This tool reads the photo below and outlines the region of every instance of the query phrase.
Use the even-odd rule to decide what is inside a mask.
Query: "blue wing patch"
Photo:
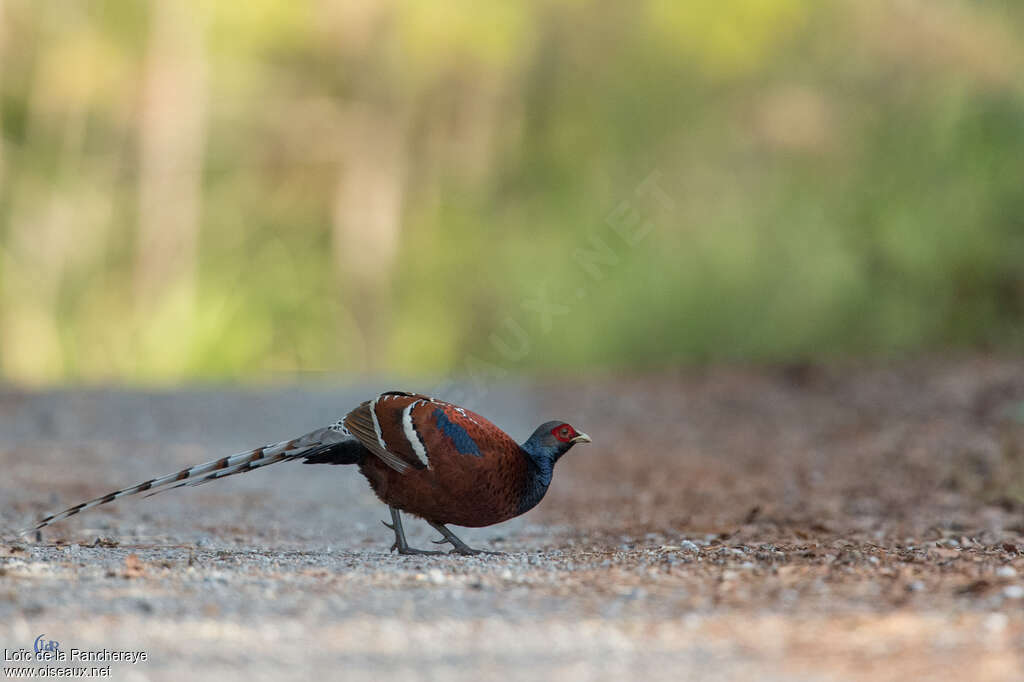
[[[474,441],[463,427],[449,419],[443,409],[435,408],[434,414],[438,426],[452,441],[457,451],[461,454],[468,454],[480,457],[482,456],[478,447]]]

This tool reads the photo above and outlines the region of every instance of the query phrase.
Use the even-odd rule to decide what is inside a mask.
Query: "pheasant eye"
[[[563,423],[550,430],[550,434],[560,441],[568,443],[577,433],[571,425]]]

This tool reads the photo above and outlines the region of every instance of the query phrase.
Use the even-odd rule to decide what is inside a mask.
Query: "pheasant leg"
[[[382,521],[383,525],[391,529],[395,534],[395,541],[391,548],[391,551],[396,551],[400,554],[405,555],[438,555],[444,552],[433,550],[423,550],[410,547],[406,540],[399,510],[393,506],[389,506],[393,523],[392,524]]]

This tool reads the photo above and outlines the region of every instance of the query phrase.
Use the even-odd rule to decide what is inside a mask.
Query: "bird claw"
[[[396,552],[400,555],[437,555],[444,554],[444,552],[433,550],[422,550],[406,546],[400,546],[397,540],[390,548],[389,552]]]
[[[398,553],[404,555],[439,555],[446,553],[438,550],[425,550],[409,547],[398,548]]]
[[[461,547],[455,547],[448,552],[451,554],[457,554],[467,556],[475,556],[481,554],[483,550],[477,550],[473,548],[467,547],[459,548]]]
[[[455,547],[447,553],[452,554],[458,554],[468,556],[487,555],[498,556],[505,555],[505,552],[476,549],[468,546],[462,547]]]

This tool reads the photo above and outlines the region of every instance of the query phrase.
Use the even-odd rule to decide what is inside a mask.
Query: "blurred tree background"
[[[517,3],[389,0],[202,2],[191,0],[0,0],[0,379],[27,384],[110,381],[149,383],[373,372],[428,374],[651,366],[718,359],[777,360],[983,347],[1020,350],[1024,339],[1024,4],[1006,1],[904,0],[637,0],[535,0]]]

